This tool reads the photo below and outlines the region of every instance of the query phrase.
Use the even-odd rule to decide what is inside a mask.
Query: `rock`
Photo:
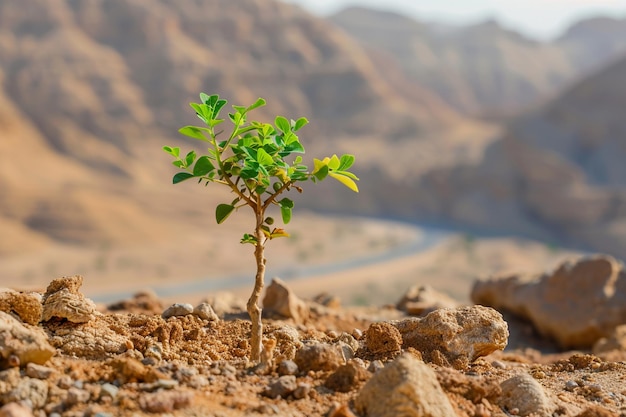
[[[298,366],[294,361],[290,360],[283,360],[278,364],[277,371],[280,376],[287,375],[296,375],[298,372]]]
[[[98,360],[107,358],[127,351],[132,344],[128,335],[119,334],[116,330],[116,321],[114,316],[99,315],[87,323],[79,324],[64,322],[57,323],[51,322],[45,324],[50,335],[49,340],[52,345],[68,356],[72,356]]]
[[[155,367],[146,366],[143,363],[136,359],[125,357],[116,357],[107,362],[115,372],[116,377],[123,383],[134,382],[154,382],[160,379],[167,378],[167,375],[160,371]]]
[[[313,297],[312,301],[319,304],[329,308],[337,309],[341,307],[341,299],[337,296],[332,295],[326,292],[323,292]]]
[[[42,379],[48,379],[52,374],[56,372],[53,368],[51,368],[34,363],[30,363],[26,364],[25,374],[31,378]]]
[[[42,313],[42,298],[41,294],[34,292],[26,293],[8,289],[0,291],[0,311],[8,313],[14,313],[24,322],[31,325],[36,325],[41,321]]]
[[[213,294],[205,300],[203,301],[211,305],[215,313],[220,317],[224,317],[226,314],[246,312],[246,303],[243,299],[236,297],[232,292],[218,292]]]
[[[396,307],[397,309],[405,312],[410,315],[424,315],[439,308],[454,308],[458,306],[457,302],[446,294],[437,291],[433,288],[429,286],[423,286],[415,285],[407,290],[403,297],[397,302]]]
[[[100,397],[100,398],[109,397],[115,400],[119,392],[119,388],[116,386],[110,383],[106,383],[101,386]]]
[[[264,312],[270,315],[274,314],[284,318],[289,318],[293,319],[295,323],[302,323],[309,317],[309,309],[305,302],[297,297],[286,285],[281,279],[274,278],[266,291],[263,301],[263,306]]]
[[[299,383],[296,389],[295,389],[293,393],[293,397],[296,399],[302,399],[306,397],[308,397],[307,396],[311,390],[311,384],[305,383]]]
[[[626,324],[616,327],[610,337],[600,338],[593,346],[593,353],[596,355],[613,351],[619,351],[626,352]]]
[[[42,317],[42,321],[48,321],[54,318],[62,318],[74,323],[86,323],[94,318],[96,313],[96,307],[92,300],[87,299],[78,291],[84,279],[79,275],[74,276],[59,278],[52,281],[49,285],[42,301],[43,305]]]
[[[31,409],[21,404],[16,402],[12,402],[7,404],[0,408],[0,417],[34,417]]]
[[[300,349],[303,345],[300,339],[300,335],[296,329],[288,325],[284,325],[270,332],[269,335],[276,339],[276,345],[275,349],[278,353],[277,357],[281,359],[293,359],[298,349]]]
[[[402,348],[402,337],[399,330],[391,323],[384,322],[372,323],[365,333],[365,348],[371,353],[375,355],[386,355],[400,352]]]
[[[296,378],[294,375],[284,375],[271,382],[264,392],[264,395],[271,398],[287,398],[291,394],[297,389]]]
[[[163,306],[157,294],[151,290],[145,290],[137,293],[131,298],[112,304],[108,305],[108,309],[111,311],[118,311],[123,310],[132,313],[157,314],[161,314],[163,310]]]
[[[349,392],[359,387],[360,384],[368,379],[371,374],[359,363],[355,361],[350,361],[346,364],[341,366],[328,377],[324,385],[328,388],[340,392]]]
[[[403,354],[371,377],[371,378],[359,392],[354,401],[356,413],[370,417],[394,417],[398,416],[409,417],[448,417],[456,415],[446,395],[442,389],[433,370],[426,365],[409,354]]]
[[[89,391],[75,387],[70,387],[67,392],[66,405],[70,406],[70,407],[74,405],[83,403],[87,403],[91,397],[91,395]]]
[[[502,391],[498,404],[507,411],[517,409],[517,414],[523,417],[531,415],[544,416],[550,416],[554,412],[556,408],[553,402],[549,399],[541,385],[529,374],[524,373],[515,376],[504,381],[500,384]]]
[[[507,323],[503,320],[502,315],[492,308],[476,305],[454,309],[439,309],[430,313],[425,318],[414,318],[393,322],[400,332],[404,349],[411,347],[420,351],[426,361],[446,366],[452,366],[457,369],[464,369],[478,357],[485,356],[497,350],[502,350],[506,347],[509,333]]]
[[[166,319],[177,316],[184,316],[192,314],[195,308],[190,304],[186,303],[176,303],[168,307],[162,314],[162,318]]]
[[[626,273],[620,263],[608,256],[596,256],[563,263],[556,271],[537,277],[512,276],[475,282],[471,296],[474,302],[509,311],[531,322],[540,334],[555,340],[563,348],[591,348],[601,337],[610,337],[616,327],[624,322],[626,315]]]
[[[142,410],[153,413],[169,413],[175,410],[186,407],[190,405],[194,397],[193,393],[186,391],[173,391],[169,392],[144,393],[140,396],[138,402],[139,405]]]
[[[0,403],[19,402],[25,402],[30,405],[33,409],[38,409],[45,406],[48,395],[48,382],[37,379],[27,378],[21,378],[16,387],[7,392],[0,394]]]
[[[4,312],[0,312],[0,369],[4,369],[12,359],[17,361],[17,365],[25,366],[29,363],[33,363],[43,365],[57,352],[48,342],[47,336],[43,330],[37,327],[24,324],[10,315]]]
[[[331,371],[336,369],[340,366],[344,364],[343,354],[337,346],[321,343],[313,343],[315,344],[306,345],[299,349],[296,353],[294,360],[301,372],[316,371]]]
[[[204,302],[197,305],[193,310],[193,314],[204,320],[211,321],[219,321],[219,316],[215,312],[210,304]]]

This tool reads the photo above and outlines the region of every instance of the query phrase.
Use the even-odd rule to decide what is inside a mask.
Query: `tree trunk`
[[[262,310],[259,304],[259,299],[264,286],[265,266],[266,261],[264,257],[264,246],[266,238],[261,227],[263,223],[263,213],[257,212],[257,221],[255,231],[256,242],[255,249],[255,256],[257,269],[253,291],[247,303],[247,308],[251,321],[251,361],[255,363],[259,363],[262,349],[262,340],[263,328],[261,316]]]

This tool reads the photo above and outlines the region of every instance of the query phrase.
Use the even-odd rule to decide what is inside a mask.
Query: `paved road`
[[[368,255],[317,266],[289,267],[274,270],[269,268],[266,272],[266,285],[274,277],[279,277],[284,280],[303,279],[312,276],[327,275],[352,269],[390,261],[422,252],[440,242],[444,237],[449,236],[451,232],[432,228],[418,226],[407,223],[406,227],[418,229],[417,236],[414,240],[375,255]],[[207,293],[225,290],[250,285],[252,273],[244,275],[236,275],[219,278],[203,278],[188,282],[151,287],[159,297],[168,297],[198,293]],[[141,288],[135,291],[116,292],[86,295],[96,302],[109,303],[132,297]]]

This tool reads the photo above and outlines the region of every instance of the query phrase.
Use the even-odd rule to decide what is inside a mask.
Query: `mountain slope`
[[[357,39],[370,51],[384,52],[390,60],[396,59],[410,79],[437,93],[447,103],[467,114],[486,117],[510,116],[553,95],[568,84],[626,52],[626,19],[592,19],[578,23],[559,39],[553,42],[541,42],[530,40],[491,21],[444,31],[397,14],[356,7],[350,7],[332,16],[332,21]]]
[[[444,141],[451,131],[483,132],[483,125],[459,115],[431,93],[417,86],[408,88],[389,75],[355,41],[329,23],[290,5],[270,0],[247,0],[235,3],[224,0],[118,0],[60,1],[33,0],[26,8],[16,2],[0,2],[0,119],[11,120],[0,133],[0,146],[15,149],[19,144],[21,159],[10,152],[0,153],[0,183],[4,186],[0,209],[0,218],[17,233],[33,237],[35,246],[51,241],[95,245],[165,238],[182,223],[204,222],[205,208],[225,197],[220,193],[195,193],[186,185],[171,187],[171,162],[160,149],[162,145],[182,143],[177,128],[197,121],[188,105],[202,91],[219,93],[233,104],[247,104],[262,95],[270,104],[255,115],[265,120],[278,114],[294,118],[305,115],[312,121],[303,138],[314,157],[320,152],[342,152],[353,139],[358,160],[388,166],[394,155],[370,151],[374,142],[412,143],[431,136]],[[0,252],[29,250],[28,244],[15,248],[8,244]],[[333,200],[334,209],[343,209],[342,199]]]
[[[538,111],[520,118],[511,124],[503,136],[488,147],[480,164],[433,170],[424,176],[413,192],[417,194],[432,195],[431,205],[418,202],[415,210],[423,216],[441,220],[448,220],[486,230],[523,234],[581,246],[587,249],[602,251],[621,257],[626,256],[626,175],[623,162],[626,157],[626,120],[622,111],[626,106],[626,59],[622,59],[605,69],[580,82]]]

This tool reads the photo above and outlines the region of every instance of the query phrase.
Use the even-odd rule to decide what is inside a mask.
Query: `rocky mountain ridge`
[[[490,118],[510,117],[531,106],[541,103],[576,81],[626,53],[626,19],[604,17],[583,20],[573,25],[560,38],[543,42],[532,40],[491,20],[442,32],[407,16],[359,7],[350,7],[330,17],[332,21],[357,39],[373,54],[383,54],[389,60],[396,60],[411,80],[434,91],[448,104],[466,114]]]

